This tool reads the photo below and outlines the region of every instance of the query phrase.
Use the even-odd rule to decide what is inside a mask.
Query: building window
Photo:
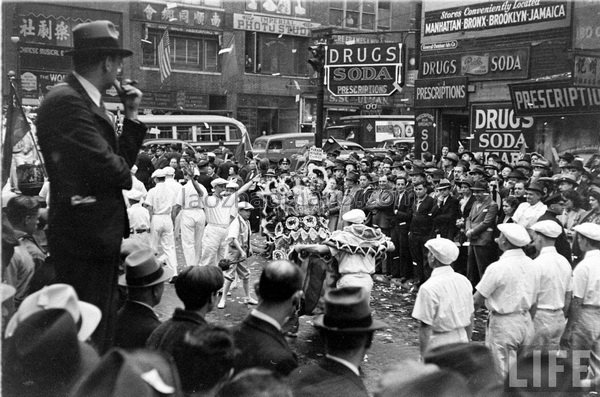
[[[374,30],[379,27],[388,30],[391,23],[390,22],[391,15],[390,10],[390,1],[364,0],[330,0],[329,5],[329,21],[330,25],[348,28],[353,28],[365,30]],[[385,20],[381,21],[382,17]]]
[[[176,3],[193,5],[198,6],[206,6],[222,8],[222,0],[175,0]]]
[[[217,36],[190,35],[174,31],[170,31],[171,67],[175,69],[214,72],[220,72],[217,53],[219,44]],[[158,67],[157,47],[164,31],[160,30],[149,30],[148,35],[148,40],[153,44],[148,44],[144,50],[143,61],[143,66],[153,66]]]
[[[273,34],[269,34],[254,32],[247,32],[245,43],[245,70],[247,73],[270,74],[279,74],[289,76],[307,76],[309,72],[307,63],[309,40],[308,38],[292,36],[280,36]]]

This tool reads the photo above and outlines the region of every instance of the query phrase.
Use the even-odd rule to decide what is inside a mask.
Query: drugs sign
[[[327,88],[332,95],[339,96],[389,96],[393,93],[403,84],[402,77],[402,43],[378,43],[374,44],[340,45],[328,45],[325,65]]]

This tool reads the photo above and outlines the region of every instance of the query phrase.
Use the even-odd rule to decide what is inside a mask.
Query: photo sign
[[[332,95],[339,96],[389,96],[397,90],[402,84],[402,43],[377,43],[376,44],[336,45],[327,46],[325,68],[327,88]]]

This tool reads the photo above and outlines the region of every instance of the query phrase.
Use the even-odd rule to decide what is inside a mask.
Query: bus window
[[[176,126],[177,130],[177,139],[188,141],[193,141],[193,128],[192,126],[184,125],[178,125]]]
[[[283,147],[282,141],[272,140],[269,142],[268,149],[273,150],[281,150]]]
[[[159,125],[149,125],[148,128],[149,128],[149,132],[153,135],[152,138],[157,139],[172,139],[173,137],[173,131],[171,126]]]

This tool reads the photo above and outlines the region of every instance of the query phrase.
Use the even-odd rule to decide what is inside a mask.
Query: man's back
[[[554,247],[545,247],[540,251],[540,255],[532,262],[538,269],[540,276],[540,286],[538,294],[538,308],[545,309],[562,309],[565,303],[565,292],[572,290],[572,271],[571,266],[565,257],[559,254]]]
[[[317,364],[308,365],[295,369],[289,376],[288,381],[294,393],[294,397],[315,397],[319,396],[328,397],[340,396],[351,397],[360,397],[369,395],[360,377],[347,367],[340,363],[329,358],[325,358]]]
[[[152,308],[137,302],[127,301],[123,307],[118,311],[116,323],[115,342],[115,346],[127,349],[137,348],[141,348],[145,347],[146,341],[155,329],[161,324],[158,318]]]
[[[242,323],[233,330],[236,347],[241,352],[236,359],[235,368],[236,372],[240,372],[244,369],[254,367],[261,367],[272,370],[284,376],[289,374],[298,365],[296,356],[290,349],[282,333],[273,325],[250,314]]]

